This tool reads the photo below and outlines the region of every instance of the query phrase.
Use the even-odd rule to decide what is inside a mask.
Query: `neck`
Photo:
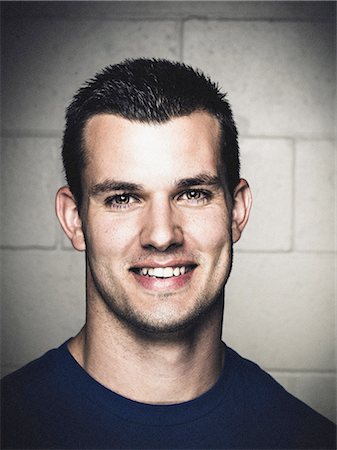
[[[220,375],[223,364],[223,345],[221,341],[223,303],[220,299],[200,324],[178,335],[155,338],[138,332],[122,323],[109,311],[104,303],[96,302],[94,306],[88,307],[86,324],[78,335],[69,342],[69,350],[81,366],[94,378],[104,386],[127,398],[144,403],[153,404],[169,404],[185,402],[197,397],[211,388],[216,382]]]

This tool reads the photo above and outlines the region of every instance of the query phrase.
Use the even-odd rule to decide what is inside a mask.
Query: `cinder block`
[[[17,19],[6,20],[2,29],[3,69],[2,82],[3,100],[3,128],[7,130],[63,130],[64,111],[75,91],[89,78],[106,65],[118,62],[128,57],[153,56],[178,59],[178,35],[176,22],[136,21],[69,20],[64,18],[58,19]]]
[[[65,251],[39,251],[27,250],[23,251],[3,250],[2,337],[2,365],[19,366],[40,355],[49,349],[59,345],[79,331],[84,322],[85,310],[85,258],[84,253]]]
[[[252,250],[273,251],[277,250],[286,251],[291,248],[292,204],[292,193],[293,181],[292,177],[293,163],[293,152],[291,140],[271,139],[242,139],[240,143],[241,153],[241,176],[247,179],[252,190],[253,202],[251,214],[248,224],[240,240],[236,245],[238,250]]]
[[[326,141],[299,141],[296,145],[295,184],[295,205],[294,209],[295,219],[295,248],[299,250],[315,250],[334,251],[335,200],[335,170],[336,151],[332,142]]]
[[[55,244],[56,232],[56,219],[54,209],[55,192],[62,183],[63,178],[60,157],[60,140],[53,138],[30,138],[9,138],[3,139],[2,158],[2,186],[1,193],[2,201],[1,216],[2,222],[1,245],[6,246],[22,247],[27,246],[51,247]]]
[[[223,91],[228,92],[228,98],[232,105],[234,114],[238,122],[240,131],[244,134],[264,136],[288,136],[305,134],[309,136],[333,136],[334,127],[335,51],[334,24],[314,22],[215,21],[191,20],[185,23],[183,47],[183,60],[202,69],[219,83]]]
[[[304,402],[320,413],[334,422],[336,421],[336,377],[334,374],[302,373],[289,373],[271,372],[270,374],[290,393]]]
[[[245,356],[255,361],[268,370],[335,370],[334,255],[332,254],[305,254],[287,253],[283,254],[259,253],[234,253],[233,271],[226,289],[226,301],[224,327],[224,340]]]

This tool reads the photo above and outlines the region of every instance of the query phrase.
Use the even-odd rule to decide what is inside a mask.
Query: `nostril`
[[[181,243],[175,242],[174,243],[167,245],[163,245],[161,246],[157,244],[147,244],[143,245],[143,247],[150,250],[154,250],[162,252],[165,251],[170,251],[180,247],[184,244]]]

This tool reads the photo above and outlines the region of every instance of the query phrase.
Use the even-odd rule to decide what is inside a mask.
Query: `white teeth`
[[[180,267],[167,267],[163,268],[159,267],[155,268],[140,268],[139,271],[141,275],[145,276],[147,275],[152,277],[165,278],[170,278],[174,276],[176,277],[182,275],[186,273],[187,269],[184,265]]]
[[[156,277],[162,277],[160,278],[164,277],[164,268],[154,268],[154,273],[152,274]]]
[[[163,275],[164,278],[173,277],[173,272],[174,272],[173,268],[169,267],[165,267],[167,268],[164,268]]]
[[[174,268],[173,273],[174,276],[179,276],[180,275],[180,271],[179,267],[175,267],[177,268]]]

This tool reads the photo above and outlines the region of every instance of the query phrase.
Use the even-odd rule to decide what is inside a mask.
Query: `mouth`
[[[178,262],[168,265],[157,264],[148,262],[141,266],[129,268],[131,273],[132,273],[137,284],[148,292],[163,292],[167,293],[180,292],[181,289],[189,285],[193,276],[194,272],[198,265],[193,263]]]
[[[186,265],[167,267],[143,267],[131,268],[130,270],[136,274],[143,277],[162,279],[174,278],[182,276],[190,272],[196,268],[197,264],[189,264],[191,265]]]

